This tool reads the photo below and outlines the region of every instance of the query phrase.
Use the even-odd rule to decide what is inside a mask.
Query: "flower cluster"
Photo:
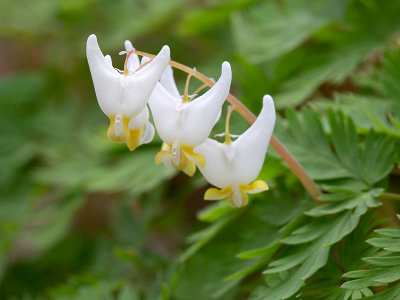
[[[99,47],[95,35],[90,35],[87,42],[87,56],[97,98],[101,109],[111,119],[107,134],[108,138],[115,142],[126,143],[128,147],[132,151],[142,144],[150,142],[153,138],[155,130],[149,119],[148,103],[152,114],[156,130],[163,142],[161,150],[155,157],[156,164],[164,163],[191,176],[195,173],[197,167],[206,179],[217,188],[209,188],[205,194],[205,200],[218,200],[227,198],[232,206],[241,207],[247,204],[249,193],[257,193],[268,189],[266,182],[259,180],[255,181],[262,167],[275,122],[275,110],[272,98],[268,95],[264,96],[262,111],[251,127],[233,142],[229,130],[230,108],[228,112],[224,144],[208,138],[212,129],[220,117],[222,107],[229,93],[232,76],[231,68],[228,62],[223,63],[219,80],[204,94],[196,98],[197,94],[189,95],[188,91],[189,81],[193,73],[188,74],[184,95],[180,95],[174,80],[172,68],[168,64],[170,60],[170,49],[165,45],[154,59],[143,57],[140,62],[131,43],[126,40],[125,50],[119,54],[126,54],[124,70],[114,69],[109,55],[104,56]]]

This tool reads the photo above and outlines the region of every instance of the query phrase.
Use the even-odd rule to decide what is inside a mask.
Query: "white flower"
[[[148,142],[154,133],[154,129],[148,126],[148,111],[146,105],[154,88],[166,67],[170,59],[170,51],[168,46],[164,46],[156,57],[149,63],[145,66],[139,68],[139,61],[137,56],[133,55],[131,51],[127,51],[128,58],[125,65],[123,73],[112,67],[111,57],[103,55],[98,45],[96,36],[92,34],[89,37],[87,43],[87,57],[94,84],[96,95],[101,109],[110,119],[110,126],[106,135],[113,141],[118,142],[126,142],[129,148],[132,150],[142,143]]]
[[[269,142],[272,135],[276,117],[272,96],[266,95],[263,100],[263,107],[261,112],[257,119],[246,132],[244,132],[235,142],[222,143],[209,139],[195,150],[206,158],[207,164],[203,170],[200,170],[208,182],[219,188],[211,188],[206,191],[205,196],[205,200],[220,200],[228,197],[229,201],[232,206],[241,207],[247,204],[248,200],[247,194],[257,193],[268,189],[267,185],[264,181],[258,180],[252,183],[256,178],[261,170],[264,160]]]
[[[191,101],[187,93],[187,87],[183,97],[180,96],[175,84],[173,77],[172,70],[167,68],[160,81],[150,98],[149,103],[154,120],[155,126],[159,135],[164,142],[162,149],[155,157],[156,165],[164,162],[171,164],[175,169],[183,171],[191,177],[194,173],[197,165],[201,168],[206,167],[206,159],[201,155],[194,152],[194,148],[200,145],[206,140],[219,117],[222,105],[229,93],[232,75],[230,65],[227,61],[222,64],[222,70],[220,79],[211,89],[201,96]]]
[[[132,151],[136,148],[142,144],[145,144],[151,142],[154,136],[155,130],[153,126],[149,121],[149,110],[146,103],[145,108],[135,117],[130,120],[128,124],[128,128],[130,132],[130,135],[127,144],[130,150]],[[136,70],[138,70],[141,66],[138,55],[132,53],[128,58],[126,64],[128,75],[132,75]],[[125,48],[128,53],[135,50],[132,45],[130,41],[126,40],[124,44]],[[148,62],[152,61],[149,58],[147,61]],[[142,63],[143,68],[145,63]]]

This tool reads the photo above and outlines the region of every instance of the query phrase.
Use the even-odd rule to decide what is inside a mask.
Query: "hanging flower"
[[[168,46],[164,46],[156,57],[149,63],[144,66],[140,67],[138,57],[133,54],[133,48],[124,52],[127,56],[123,72],[113,68],[110,55],[104,56],[98,45],[96,36],[92,34],[89,37],[87,43],[87,57],[94,84],[96,95],[101,109],[110,118],[110,124],[107,134],[108,138],[115,142],[125,142],[132,151],[139,145],[150,141],[154,134],[154,129],[148,125],[148,111],[146,105],[154,88],[166,67],[170,59],[170,51]],[[130,43],[126,44],[129,48]]]
[[[135,117],[130,120],[128,124],[128,128],[130,132],[129,138],[127,142],[128,148],[132,151],[141,145],[151,142],[153,139],[155,131],[154,127],[149,121],[149,110],[146,103],[145,108]],[[126,40],[124,44],[126,52],[131,54],[128,56],[126,66],[129,75],[131,75],[142,66],[145,67],[144,63],[140,64],[139,58],[136,54],[132,53],[134,50],[134,48],[130,41]],[[152,60],[148,59],[146,63],[148,63]]]
[[[263,107],[261,112],[257,119],[248,130],[232,142],[229,133],[229,129],[226,130],[226,140],[224,144],[208,138],[203,144],[196,148],[196,151],[204,157],[207,161],[205,168],[201,171],[208,182],[219,188],[211,188],[207,190],[204,196],[205,200],[219,200],[227,198],[232,206],[238,207],[242,207],[246,205],[248,201],[248,194],[252,194],[264,191],[268,189],[267,184],[261,180],[254,181],[261,170],[275,123],[275,110],[272,97],[265,95],[263,101]],[[227,124],[229,124],[229,113],[227,119]]]
[[[167,68],[160,81],[157,85],[149,101],[150,106],[154,120],[155,126],[159,135],[164,142],[161,151],[156,155],[155,159],[156,165],[164,162],[179,170],[180,170],[191,176],[195,173],[196,165],[203,169],[206,165],[206,159],[201,155],[195,152],[194,148],[200,145],[206,140],[219,117],[222,106],[229,92],[232,77],[230,64],[225,61],[222,65],[221,77],[211,89],[201,96],[193,100],[191,98],[195,96],[189,96],[188,91],[188,85],[191,74],[189,74],[186,84],[184,95],[180,96],[175,84],[173,77],[172,70]]]

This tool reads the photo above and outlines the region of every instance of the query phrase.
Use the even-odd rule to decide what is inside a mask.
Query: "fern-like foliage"
[[[382,56],[382,65],[371,67],[372,75],[361,74],[357,75],[354,79],[360,87],[362,87],[361,93],[340,93],[335,95],[334,100],[314,102],[310,105],[321,112],[329,108],[343,112],[347,115],[351,116],[359,130],[365,133],[372,129],[377,132],[390,136],[398,140],[400,139],[400,89],[398,83],[400,80],[400,50],[396,47],[385,51]]]
[[[352,295],[361,295],[370,296],[371,293],[362,292],[377,286],[386,286],[389,288],[384,292],[372,297],[367,297],[367,299],[387,299],[398,299],[400,292],[400,285],[395,283],[400,279],[400,229],[396,228],[383,228],[375,230],[376,236],[373,237],[367,240],[367,243],[373,247],[380,249],[372,256],[364,257],[363,260],[368,264],[364,269],[347,272],[343,275],[348,281],[343,284],[341,288],[348,289],[345,299],[357,299]],[[400,215],[398,215],[399,221],[400,219]]]
[[[292,111],[288,112],[288,126],[290,132],[279,131],[281,137],[292,151],[299,159],[311,176],[318,180],[328,193],[323,194],[320,198],[321,203],[304,213],[309,218],[301,217],[293,222],[298,224],[296,230],[290,230],[290,225],[282,231],[282,235],[274,242],[263,248],[255,249],[239,254],[240,258],[259,259],[248,271],[260,266],[260,261],[269,263],[268,268],[262,273],[266,275],[276,274],[278,279],[264,287],[257,288],[252,294],[252,299],[286,299],[294,295],[313,274],[326,265],[331,254],[330,247],[340,241],[357,227],[361,216],[365,214],[369,208],[373,208],[382,204],[377,197],[384,191],[380,186],[380,181],[387,176],[393,167],[394,161],[394,143],[389,138],[370,132],[360,143],[352,120],[341,113],[335,113],[331,110],[328,114],[329,136],[324,131],[323,126],[317,114],[310,110],[305,110],[300,114],[296,114]],[[242,270],[229,278],[231,279],[242,276],[247,273]]]
[[[331,260],[333,246],[356,229],[362,216],[371,208],[380,206],[381,202],[378,198],[384,190],[382,182],[392,170],[395,161],[394,150],[395,143],[388,137],[372,131],[359,140],[353,120],[342,113],[329,111],[326,119],[328,126],[324,126],[316,112],[305,108],[301,113],[295,113],[292,109],[287,112],[287,128],[279,127],[277,131],[279,136],[300,161],[310,175],[319,182],[326,192],[319,199],[320,203],[300,214],[280,230],[279,234],[264,246],[240,252],[237,257],[247,263],[237,265],[243,267],[225,277],[226,281],[236,284],[255,271],[264,269],[265,284],[259,284],[251,293],[250,299],[287,299],[299,292],[304,283]],[[233,222],[242,222],[242,214],[246,214],[246,210],[239,214],[222,202],[209,207],[201,212],[199,219],[212,223],[209,227],[191,236],[189,240],[192,244],[181,258],[185,260],[192,255],[223,230],[228,221],[231,227]],[[366,295],[373,293],[364,289]]]

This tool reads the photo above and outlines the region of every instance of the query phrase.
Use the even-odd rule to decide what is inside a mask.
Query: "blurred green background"
[[[233,66],[233,82],[231,90],[255,113],[259,112],[263,94],[272,94],[280,112],[306,105],[323,112],[326,107],[341,107],[352,116],[361,132],[371,128],[397,136],[389,125],[375,122],[360,103],[375,112],[398,109],[398,102],[382,101],[392,95],[378,92],[377,79],[385,56],[398,60],[400,39],[400,1],[358,0],[237,0],[231,1],[189,0],[166,1],[158,0],[33,0],[2,0],[0,6],[0,299],[169,299],[243,299],[257,282],[258,278],[239,286],[240,280],[222,281],[224,277],[249,264],[234,257],[237,252],[263,245],[277,234],[277,228],[309,207],[312,201],[272,150],[260,177],[276,187],[282,186],[292,191],[270,192],[255,197],[250,212],[236,212],[244,221],[228,226],[211,247],[206,247],[192,258],[190,252],[182,257],[188,235],[203,226],[197,213],[208,204],[202,198],[207,185],[198,173],[191,179],[163,166],[154,166],[153,159],[160,146],[159,138],[131,153],[125,146],[111,143],[106,137],[108,120],[98,107],[85,55],[86,38],[96,33],[102,52],[112,55],[114,67],[123,68],[124,57],[119,55],[125,39],[131,40],[137,49],[156,54],[165,43],[170,46],[172,59],[188,65],[213,78],[219,77],[221,63],[227,59]],[[233,133],[240,133],[248,127],[237,114],[232,119]],[[184,86],[185,75],[176,70],[177,85]],[[223,120],[214,131],[223,131]],[[192,90],[201,84],[193,80]],[[221,205],[222,212],[230,209]],[[393,83],[394,93],[399,91]]]

